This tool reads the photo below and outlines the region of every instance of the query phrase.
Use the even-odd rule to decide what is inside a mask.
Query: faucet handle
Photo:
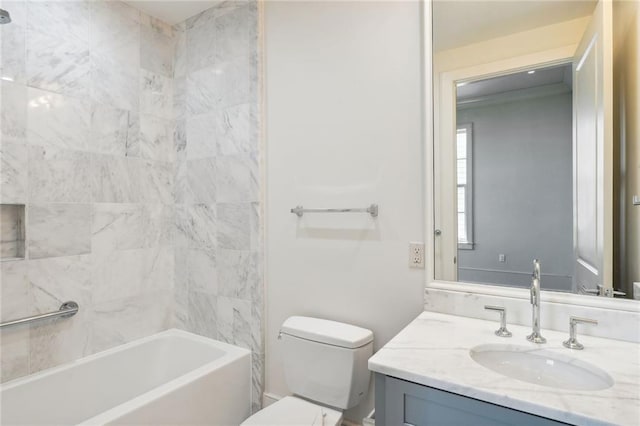
[[[562,343],[566,348],[581,350],[585,347],[577,341],[577,324],[582,323],[597,325],[599,321],[591,319],[572,316],[570,318],[570,338]]]
[[[605,287],[598,283],[596,289],[590,289],[583,285],[581,287],[581,291],[586,294],[592,294],[600,296],[610,297],[612,298],[616,296],[626,296],[626,292],[619,291],[609,287]]]
[[[500,328],[494,332],[498,337],[511,337],[512,333],[507,330],[506,323],[506,308],[498,306],[489,305],[485,305],[484,308],[486,310],[496,311],[500,313]]]

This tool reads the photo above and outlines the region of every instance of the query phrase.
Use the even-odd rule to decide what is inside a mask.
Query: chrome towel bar
[[[70,317],[74,315],[78,312],[79,308],[78,304],[73,301],[68,301],[61,305],[58,311],[51,312],[43,314],[31,316],[5,322],[0,324],[0,328],[17,325],[29,323],[36,321],[59,317],[64,318]]]
[[[372,204],[368,207],[364,208],[305,208],[302,206],[297,206],[289,211],[295,214],[299,217],[302,217],[304,213],[369,213],[373,218],[378,216],[378,204]]]

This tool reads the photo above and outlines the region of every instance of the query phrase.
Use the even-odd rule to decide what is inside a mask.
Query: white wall
[[[265,6],[265,42],[267,170],[267,265],[266,392],[281,396],[289,393],[283,377],[281,348],[277,336],[280,325],[289,315],[309,315],[347,322],[372,329],[375,336],[375,350],[379,348],[423,310],[424,270],[409,270],[407,242],[423,239],[423,141],[421,137],[422,60],[421,55],[421,10],[418,2],[268,2]],[[306,215],[300,220],[288,210],[297,205],[324,207],[364,206],[374,202],[380,205],[380,215],[376,220],[365,214]],[[371,393],[368,402],[348,412],[346,418],[359,420],[374,403]]]

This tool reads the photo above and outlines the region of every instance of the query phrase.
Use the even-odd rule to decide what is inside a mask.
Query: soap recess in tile
[[[25,248],[25,227],[24,229],[25,206],[16,204],[0,204],[0,258],[4,260],[24,258]]]

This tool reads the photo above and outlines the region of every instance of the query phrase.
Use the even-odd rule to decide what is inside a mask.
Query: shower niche
[[[0,204],[0,260],[7,260],[24,259],[25,255],[25,205],[15,204]]]

